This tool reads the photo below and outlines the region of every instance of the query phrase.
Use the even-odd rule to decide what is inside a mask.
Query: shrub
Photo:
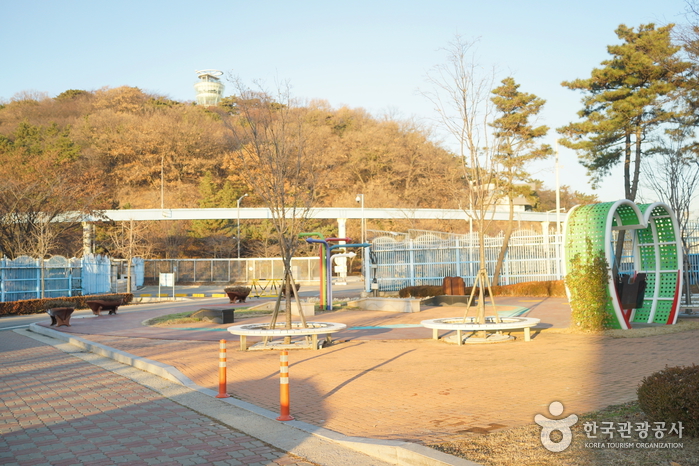
[[[556,281],[543,281],[525,282],[511,285],[499,286],[495,286],[491,288],[494,296],[520,296],[543,297],[566,297],[565,288],[563,280]],[[410,297],[421,298],[443,295],[444,293],[442,286],[428,286],[413,286],[404,288],[399,291],[399,297],[404,298]],[[472,287],[465,287],[465,296],[470,295]],[[486,290],[484,295],[488,297],[488,291]],[[478,294],[478,290],[476,290],[476,297]]]
[[[404,288],[399,291],[399,297],[404,298],[412,297],[415,298],[422,298],[443,295],[444,293],[442,286],[437,286],[423,285],[421,286],[412,286]]]
[[[48,299],[41,300],[42,310],[54,309],[64,307],[75,307],[74,302],[65,300],[52,298]]]
[[[570,291],[571,323],[573,327],[583,331],[599,331],[608,327],[612,317],[606,309],[609,301],[608,290],[608,264],[602,251],[594,249],[589,237],[586,241],[586,255],[576,254],[571,261],[565,281]]]
[[[0,316],[11,315],[25,315],[45,312],[46,309],[58,307],[72,307],[78,309],[84,309],[88,308],[86,301],[91,300],[122,300],[122,304],[126,305],[132,302],[133,298],[133,294],[129,293],[120,293],[116,294],[109,294],[82,296],[52,298],[36,299],[7,302],[0,302]]]
[[[540,297],[566,297],[565,287],[562,279],[557,281],[539,281],[525,282],[509,285],[497,286],[492,287],[493,296],[517,296]],[[469,288],[467,294],[471,293]]]
[[[642,380],[637,390],[639,405],[651,422],[665,422],[668,429],[672,423],[681,422],[684,429],[683,435],[688,435],[694,437],[699,437],[699,388],[699,366],[693,364],[691,367],[668,367],[647,377]]]

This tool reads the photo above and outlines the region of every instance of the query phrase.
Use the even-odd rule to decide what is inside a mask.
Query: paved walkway
[[[411,314],[344,310],[316,316],[314,320],[346,323],[350,329],[336,334],[337,344],[321,351],[295,351],[290,354],[292,413],[297,419],[348,435],[429,443],[458,437],[467,431],[482,431],[531,423],[535,414],[543,412],[551,401],[560,400],[570,412],[579,413],[634,399],[636,387],[643,377],[666,366],[699,362],[699,331],[654,337],[622,339],[536,331],[531,342],[517,341],[509,343],[460,347],[433,340],[429,329],[401,326],[425,319],[460,315],[464,309],[442,307]],[[220,330],[228,326],[208,324],[197,330],[156,329],[141,326],[142,312],[78,321],[69,330],[90,340],[140,356],[173,365],[198,384],[213,389],[217,388],[218,339],[229,340],[228,365],[229,392],[236,397],[272,411],[278,410],[278,385],[279,355],[273,351],[237,351],[237,337]],[[569,308],[562,298],[533,299],[499,298],[498,305],[531,307],[527,315],[542,318],[542,328],[568,326]],[[373,326],[373,329],[350,330],[358,326]],[[162,309],[151,313],[168,313]]]
[[[310,466],[314,464],[228,426],[209,415],[200,414],[213,399],[190,399],[200,394],[184,393],[182,387],[170,388],[169,398],[154,390],[170,383],[152,375],[149,382],[145,373],[131,368],[115,370],[135,372],[138,383],[48,345],[11,331],[4,331],[0,340],[0,465],[72,465],[109,466],[117,464],[142,465],[175,465],[182,466],[199,464],[222,465]],[[339,452],[347,461],[337,461],[336,453],[329,448],[330,459],[322,464],[385,464],[362,455]],[[217,415],[231,409],[218,402],[214,408]],[[323,446],[313,448],[317,457],[323,458]],[[82,355],[94,362],[96,355]],[[187,408],[188,404],[196,405],[197,411]],[[112,366],[122,366],[112,362]]]
[[[66,354],[52,347],[12,332],[4,332],[0,341],[0,403],[4,409],[0,409],[0,464],[51,465],[73,464],[110,465],[121,463],[138,464],[226,464],[265,465],[312,464],[294,459],[282,452],[244,434],[226,428],[136,383]]]
[[[699,362],[699,331],[641,338],[618,339],[568,334],[554,330],[568,325],[570,309],[561,298],[497,298],[498,305],[530,307],[528,316],[541,318],[542,324],[529,343],[520,338],[511,343],[455,346],[430,339],[432,331],[408,326],[421,320],[462,315],[463,309],[443,307],[412,314],[344,310],[320,315],[313,320],[347,323],[349,330],[336,334],[337,344],[320,351],[294,351],[290,353],[291,412],[298,420],[351,436],[399,440],[426,444],[462,438],[465,433],[489,431],[531,423],[536,413],[544,413],[554,399],[565,404],[564,414],[584,412],[635,399],[636,387],[642,378],[669,365],[688,365]],[[164,307],[147,311],[71,321],[73,327],[59,329],[114,348],[174,366],[199,385],[217,390],[218,339],[228,339],[228,392],[242,400],[271,411],[278,411],[279,354],[272,351],[236,351],[238,338],[223,331],[227,325],[206,324],[196,329],[162,329],[143,327],[140,322],[153,315],[172,313]]]

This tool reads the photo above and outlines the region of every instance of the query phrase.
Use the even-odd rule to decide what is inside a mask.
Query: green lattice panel
[[[660,270],[676,270],[678,265],[677,252],[677,246],[673,244],[668,245],[659,245],[660,259]]]
[[[634,314],[633,322],[647,322],[650,315],[653,302],[652,300],[644,300],[642,308],[637,308]]]
[[[653,321],[655,323],[660,323],[665,324],[669,318],[672,308],[672,301],[662,300],[664,301],[658,301]]]
[[[654,243],[653,233],[651,227],[647,227],[649,228],[641,229],[637,230],[638,240],[639,244],[650,244]]]
[[[658,242],[676,242],[675,231],[674,226],[670,218],[658,218],[654,220],[656,225],[658,236]]]
[[[631,205],[617,205],[616,211],[612,217],[612,227],[632,227],[634,233],[626,238],[629,244],[633,236],[637,248],[635,253],[639,272],[646,272],[646,297],[641,308],[635,310],[633,322],[647,322],[653,309],[654,322],[666,324],[671,314],[677,285],[677,270],[679,266],[678,259],[676,230],[671,214],[666,206],[656,205],[651,213],[648,227],[643,229],[633,229],[634,226],[643,224],[645,220],[637,216],[635,209]],[[609,216],[611,207],[618,203],[611,202],[578,207],[569,218],[566,239],[566,256],[569,261],[577,254],[586,254],[586,238],[591,239],[594,249],[606,251],[609,245],[605,244],[607,234],[617,235],[617,231],[607,231],[606,221]],[[611,296],[607,296],[606,309],[613,317],[612,328],[621,328],[615,311]],[[637,205],[641,212],[647,215],[650,204]]]
[[[677,272],[669,272],[667,273],[660,273],[660,284],[658,294],[657,296],[661,298],[674,298],[676,290],[677,282]]]
[[[640,266],[641,270],[650,271],[654,271],[656,267],[656,260],[655,251],[653,246],[640,246],[639,249],[640,258],[639,256]]]
[[[583,206],[578,207],[573,213],[571,218],[568,221],[568,232],[566,248],[566,253],[569,261],[577,254],[586,255],[586,238],[590,239],[595,249],[604,250],[604,241],[606,230],[606,218],[613,203],[602,203]]]
[[[655,287],[656,279],[656,274],[654,273],[648,273],[646,277],[646,296],[653,295]]]
[[[608,314],[612,317],[612,323],[609,328],[617,329],[621,329],[622,328],[616,317],[616,314],[612,303],[611,298],[607,298],[607,301],[605,309]]]
[[[616,213],[619,217],[623,226],[634,225],[638,225],[642,223],[642,222],[638,217],[636,213],[633,208],[627,205],[622,205],[617,208]],[[616,226],[616,218],[612,225]]]
[[[660,206],[655,206],[651,214],[652,217],[656,217],[656,218],[668,216],[668,212],[664,207]],[[645,207],[640,210],[645,213],[645,212],[650,205],[651,204],[644,204]],[[641,208],[640,204],[638,208]]]

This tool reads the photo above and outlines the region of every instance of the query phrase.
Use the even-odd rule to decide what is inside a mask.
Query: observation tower
[[[220,77],[223,73],[222,71],[210,69],[206,70],[196,71],[200,80],[194,86],[197,93],[196,100],[198,105],[209,106],[216,106],[223,96],[224,86],[220,81]]]

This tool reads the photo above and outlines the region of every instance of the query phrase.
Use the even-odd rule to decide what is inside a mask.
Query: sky
[[[0,44],[3,54],[0,76],[0,103],[23,91],[45,92],[52,97],[68,89],[96,90],[105,87],[133,86],[183,102],[195,99],[196,70],[217,69],[250,83],[260,79],[272,89],[281,81],[290,83],[295,98],[327,100],[332,107],[364,108],[375,116],[387,115],[437,124],[433,106],[421,93],[432,89],[425,76],[436,66],[447,62],[445,49],[457,34],[469,41],[477,41],[477,54],[481,65],[497,67],[500,77],[513,76],[523,92],[533,93],[547,101],[538,122],[551,128],[545,142],[555,146],[555,129],[577,120],[582,94],[562,87],[560,82],[586,77],[608,57],[606,46],[619,43],[614,31],[621,23],[634,28],[642,24],[686,23],[684,0],[590,0],[583,2],[552,0],[513,1],[437,0],[384,0],[344,2],[314,1],[227,0],[181,1],[23,0],[0,0]],[[623,176],[619,167],[596,192],[591,189],[586,173],[573,151],[559,147],[560,184],[587,193],[597,193],[601,201],[623,199]],[[552,190],[555,186],[554,159],[532,166],[532,174]],[[230,95],[230,84],[223,95]]]

